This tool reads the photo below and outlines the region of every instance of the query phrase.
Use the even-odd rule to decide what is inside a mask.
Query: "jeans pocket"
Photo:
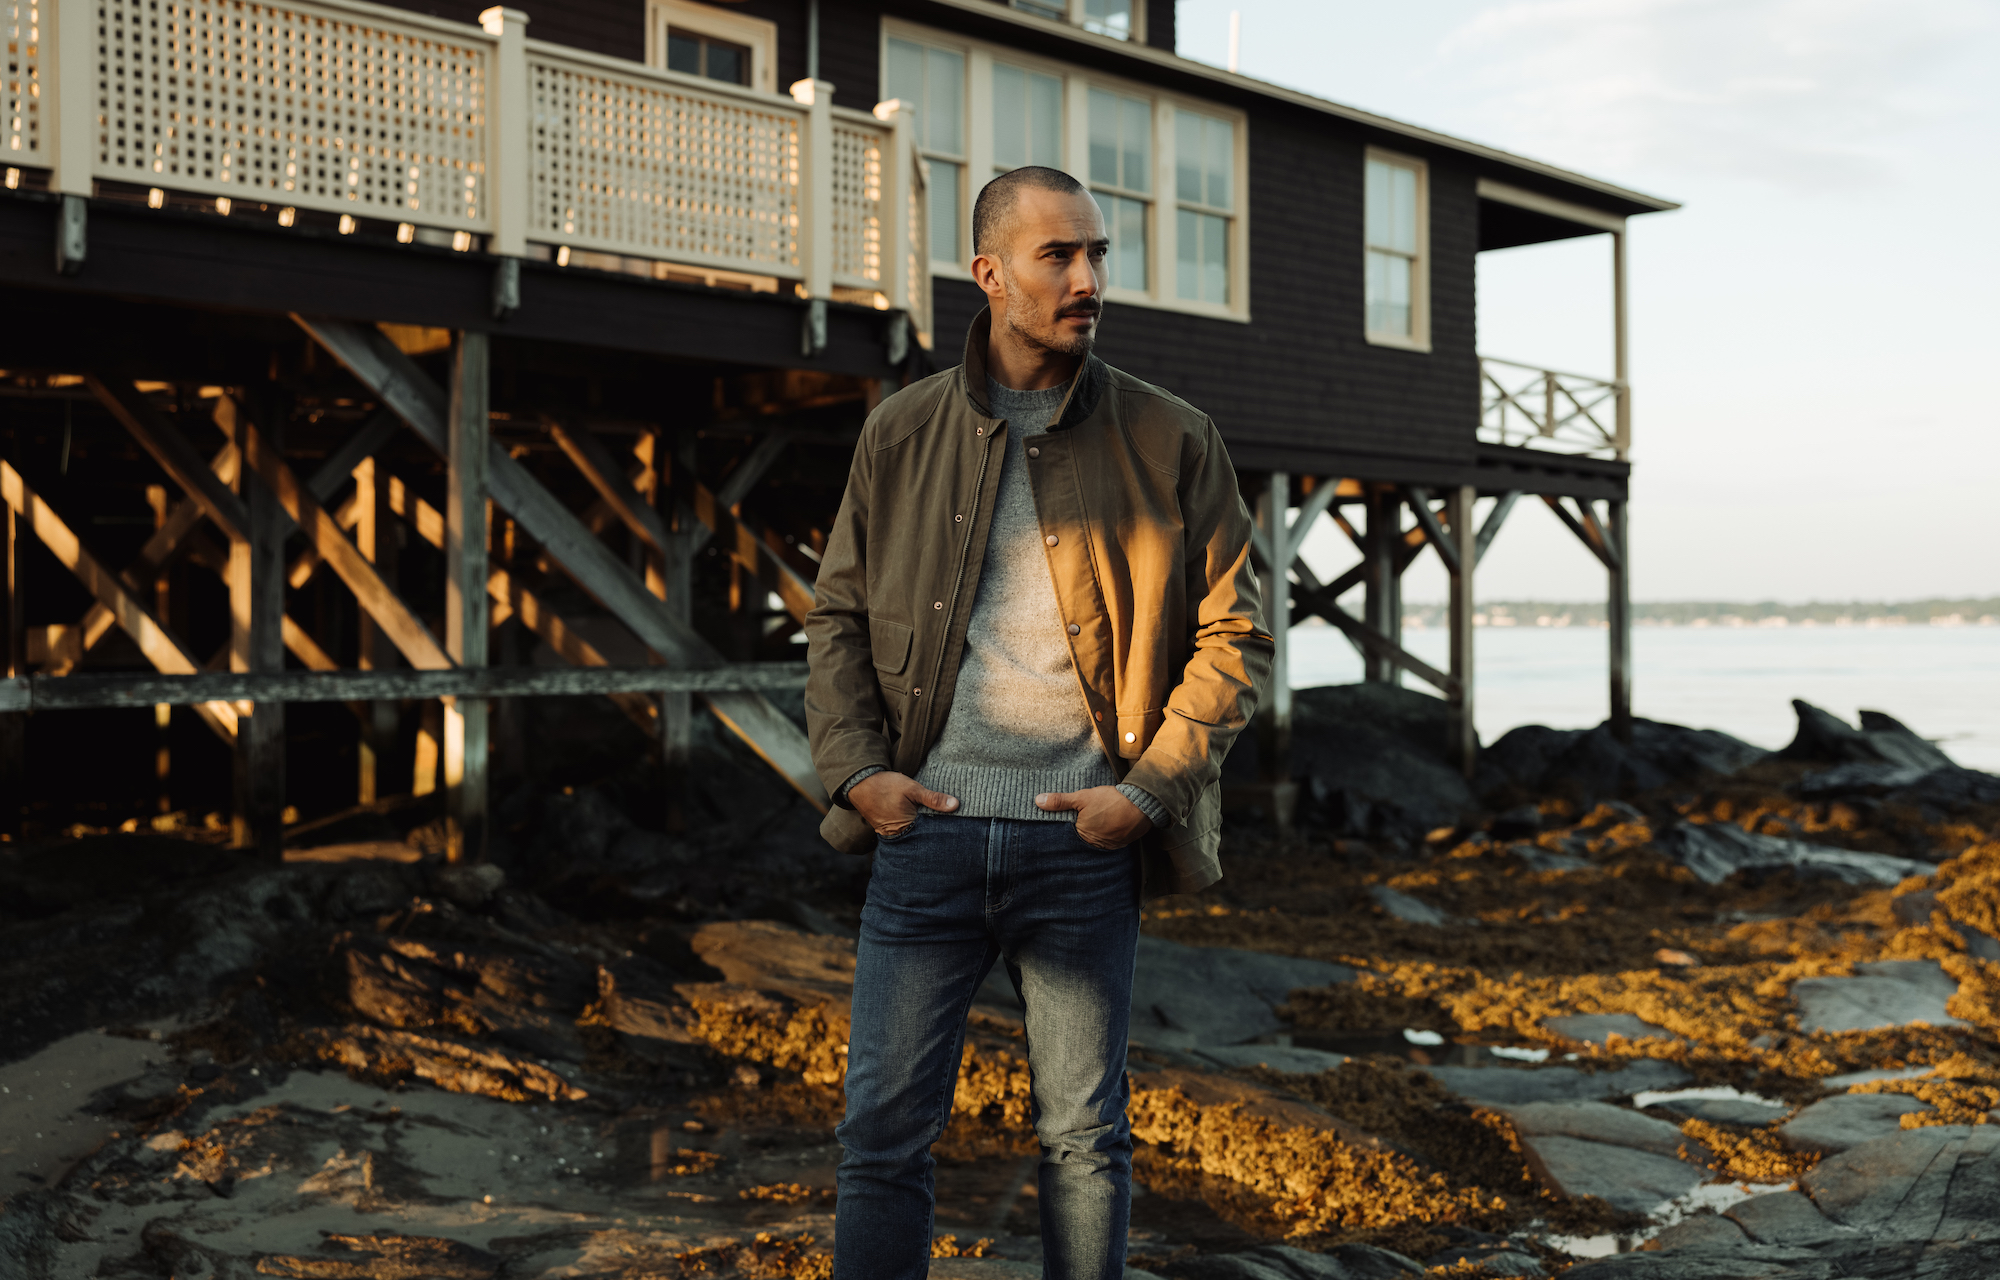
[[[919,811],[901,831],[893,835],[883,835],[878,833],[877,839],[879,844],[898,844],[907,841],[916,833],[923,812]]]

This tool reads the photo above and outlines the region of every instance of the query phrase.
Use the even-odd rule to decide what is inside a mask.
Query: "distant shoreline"
[[[1674,602],[1634,603],[1633,624],[1639,627],[1739,628],[1840,627],[1873,628],[1915,626],[1950,627],[2000,627],[2000,597],[1961,599],[1935,599],[1901,602],[1840,602],[1796,604],[1769,602]],[[1479,603],[1473,618],[1475,627],[1606,627],[1605,608],[1603,602],[1495,601]],[[1442,628],[1449,623],[1445,604],[1405,604],[1403,622],[1406,629]]]

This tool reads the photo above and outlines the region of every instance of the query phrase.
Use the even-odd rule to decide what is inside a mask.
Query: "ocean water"
[[[1886,712],[1938,744],[1962,765],[2000,773],[2000,627],[1904,627],[1888,628],[1634,628],[1633,641],[1634,712],[1647,718],[1725,731],[1759,746],[1778,749],[1790,741],[1797,726],[1790,699],[1803,698],[1853,723],[1860,708]],[[1475,717],[1482,741],[1490,742],[1514,726],[1533,722],[1560,728],[1594,727],[1608,715],[1608,633],[1600,628],[1480,628],[1474,633]],[[1300,626],[1291,633],[1291,684],[1296,687],[1359,681],[1361,660],[1341,633],[1329,626]],[[1404,631],[1409,652],[1440,668],[1448,666],[1448,637],[1442,629]],[[1433,693],[1422,681],[1404,675],[1408,687]]]

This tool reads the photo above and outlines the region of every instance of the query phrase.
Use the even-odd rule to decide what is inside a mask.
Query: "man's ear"
[[[977,285],[992,299],[996,300],[1005,297],[1006,291],[997,254],[982,253],[975,256],[969,265],[969,269]]]

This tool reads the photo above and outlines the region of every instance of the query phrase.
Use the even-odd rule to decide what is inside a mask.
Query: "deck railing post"
[[[446,581],[446,651],[456,666],[483,669],[488,663],[490,609],[488,593],[489,343],[485,333],[462,331],[455,345],[447,422],[448,464],[445,522]],[[488,700],[460,697],[446,700],[443,761],[447,822],[447,858],[454,862],[482,862],[486,856],[489,757]]]
[[[880,209],[882,258],[881,269],[882,289],[892,307],[914,316],[913,293],[915,282],[911,279],[908,205],[913,179],[910,163],[913,112],[911,104],[898,98],[877,103],[872,114],[889,125],[889,134],[883,146]]]
[[[92,167],[95,126],[96,71],[95,42],[98,6],[79,0],[55,0],[45,31],[53,35],[54,57],[42,61],[43,74],[54,71],[53,95],[44,99],[45,125],[53,128],[51,191],[88,198],[93,192]]]
[[[806,109],[802,132],[799,209],[801,265],[807,297],[820,301],[830,296],[834,256],[832,215],[833,173],[832,107],[835,87],[827,81],[807,79],[793,83],[790,95]]]
[[[512,258],[524,257],[530,212],[531,121],[532,109],[525,38],[529,15],[517,9],[495,6],[480,13],[481,26],[495,41],[487,87],[487,197],[490,205],[492,232],[489,248],[494,255]]]

